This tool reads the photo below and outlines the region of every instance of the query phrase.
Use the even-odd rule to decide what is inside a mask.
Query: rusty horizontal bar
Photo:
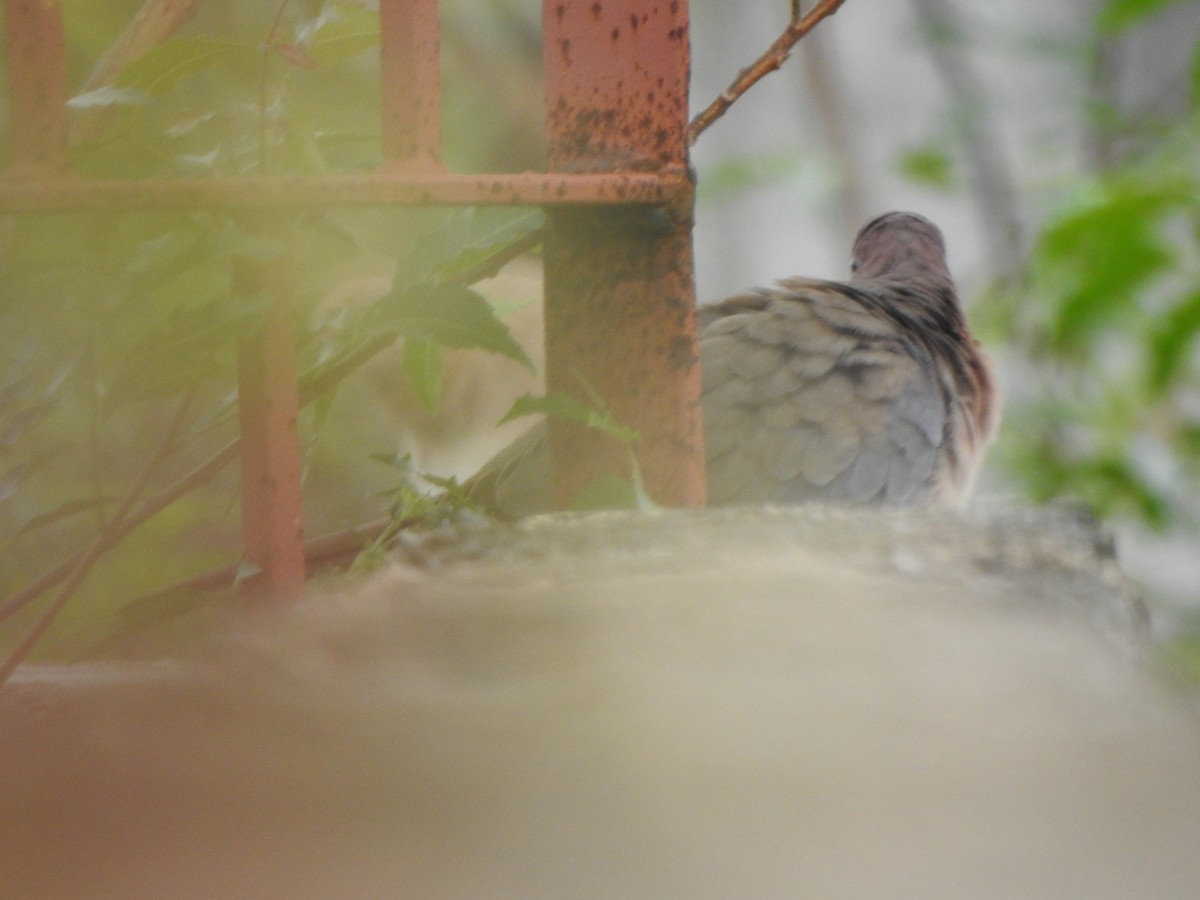
[[[279,209],[325,206],[448,205],[480,205],[667,204],[690,197],[691,185],[684,170],[652,172],[564,174],[527,173],[490,175],[377,173],[354,175],[118,180],[96,180],[73,175],[59,178],[32,178],[10,175],[0,178],[0,212],[45,212],[190,208]]]

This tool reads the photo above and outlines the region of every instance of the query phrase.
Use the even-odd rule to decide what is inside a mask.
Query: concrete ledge
[[[406,541],[393,560],[365,580],[330,579],[299,607],[264,618],[232,618],[188,647],[163,647],[160,660],[25,669],[0,695],[0,883],[19,897],[913,897],[1191,897],[1200,878],[1200,723],[1144,671],[1139,657],[1141,606],[1116,573],[1102,533],[1071,512],[883,513],[759,508],[679,513],[539,517],[519,524],[465,526]]]

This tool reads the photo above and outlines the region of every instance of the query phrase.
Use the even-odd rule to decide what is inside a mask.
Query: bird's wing
[[[828,501],[858,503],[906,503],[928,497],[934,485],[947,415],[946,404],[928,352],[919,344],[905,339],[898,324],[871,295],[841,284],[793,279],[775,289],[741,296],[700,310],[704,413],[711,503]]]

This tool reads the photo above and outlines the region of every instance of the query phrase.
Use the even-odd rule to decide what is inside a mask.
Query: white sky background
[[[700,138],[692,157],[701,179],[720,161],[731,156],[796,157],[794,170],[743,195],[700,205],[695,235],[700,302],[716,300],[749,286],[793,275],[843,277],[855,226],[839,225],[832,176],[837,167],[814,104],[803,58],[807,40],[824,40],[829,78],[841,91],[843,126],[854,145],[867,217],[892,209],[908,209],[926,214],[947,232],[951,267],[968,299],[987,275],[977,213],[965,191],[943,192],[912,184],[899,175],[898,161],[903,151],[933,143],[944,147],[953,132],[950,97],[922,41],[911,3],[904,0],[849,0],[794,49],[785,67],[762,80]],[[1098,0],[1016,0],[1002,5],[960,1],[954,5],[969,29],[971,60],[982,81],[1003,146],[999,149],[1016,179],[1027,234],[1039,220],[1038,195],[1082,169],[1084,83],[1082,53]],[[730,3],[723,0],[692,0],[692,110],[699,111],[772,42],[786,24],[789,4],[781,0]],[[1200,22],[1200,4],[1178,6],[1136,34],[1126,52],[1127,99],[1136,105],[1139,85],[1150,91],[1186,65]]]

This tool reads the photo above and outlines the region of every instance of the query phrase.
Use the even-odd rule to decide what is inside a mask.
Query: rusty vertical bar
[[[295,596],[301,592],[305,581],[300,443],[298,433],[298,391],[295,356],[290,260],[282,256],[262,262],[238,259],[234,266],[235,292],[248,301],[266,295],[270,302],[264,323],[255,334],[243,340],[239,350],[239,412],[241,443],[242,529],[246,559],[262,570],[254,585],[271,596]]]
[[[383,163],[385,167],[404,164],[420,169],[441,169],[440,63],[438,5],[437,0],[379,0],[382,109],[381,117]]]
[[[57,172],[67,168],[67,83],[63,13],[60,0],[5,0],[5,31],[9,95],[10,165],[16,170]]]
[[[547,373],[549,388],[590,403],[584,383],[598,391],[617,419],[642,434],[634,449],[650,498],[663,505],[691,507],[705,504],[705,485],[691,234],[693,194],[686,188],[673,204],[657,209],[577,207],[550,211],[545,245]],[[559,171],[649,171],[679,175],[687,168],[687,104],[690,55],[687,0],[543,0],[543,15],[549,154],[552,169]],[[550,431],[552,493],[557,507],[569,507],[580,492],[606,475],[628,476],[627,453],[597,431],[552,419]]]

